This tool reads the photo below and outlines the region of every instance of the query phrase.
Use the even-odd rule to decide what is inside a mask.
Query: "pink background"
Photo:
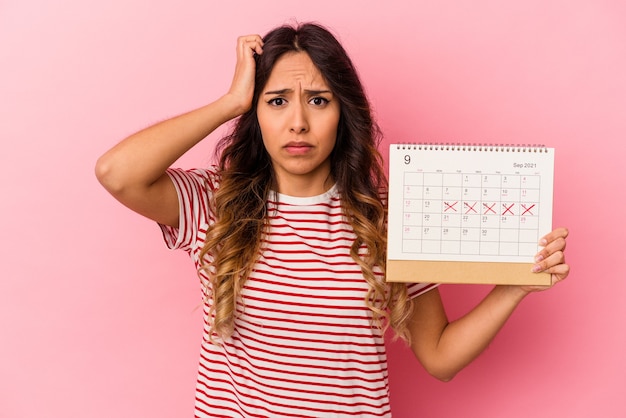
[[[387,141],[418,140],[476,142],[541,143],[557,148],[554,224],[571,228],[567,258],[573,269],[569,280],[553,290],[527,298],[488,350],[452,382],[445,384],[428,377],[402,344],[390,344],[390,376],[395,417],[626,417],[626,320],[624,250],[624,142],[626,138],[626,12],[623,1],[392,1],[377,2],[322,0],[308,2],[170,1],[0,0],[0,163],[2,238],[0,242],[0,417],[191,417],[200,333],[198,282],[186,254],[167,252],[155,225],[120,206],[99,186],[92,172],[96,158],[120,139],[140,128],[213,100],[228,88],[234,63],[235,36],[263,32],[282,22],[317,20],[334,29],[358,66]],[[488,290],[481,286],[446,286],[441,289],[452,318],[462,314]],[[208,164],[211,138],[183,158],[178,165],[189,167]]]

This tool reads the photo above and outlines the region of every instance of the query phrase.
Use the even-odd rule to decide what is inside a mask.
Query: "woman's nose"
[[[302,133],[308,131],[309,128],[307,114],[306,116],[306,111],[302,105],[297,105],[292,108],[293,110],[292,117],[290,123],[290,131],[296,133]]]

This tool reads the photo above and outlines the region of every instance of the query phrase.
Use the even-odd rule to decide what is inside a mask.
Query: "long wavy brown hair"
[[[251,109],[236,120],[232,133],[219,141],[215,152],[219,156],[220,184],[211,201],[216,221],[209,229],[204,247],[200,255],[204,263],[201,268],[208,272],[211,282],[206,284],[206,297],[212,298],[210,312],[214,317],[210,323],[212,337],[226,338],[232,334],[237,305],[242,289],[261,250],[261,239],[267,224],[267,200],[275,180],[270,158],[264,147],[255,106],[276,62],[286,52],[306,52],[327,82],[334,95],[339,101],[341,110],[335,147],[331,154],[331,175],[338,187],[344,212],[357,236],[350,250],[352,258],[358,263],[369,286],[365,302],[372,311],[374,324],[385,330],[390,325],[398,335],[408,340],[407,320],[412,306],[405,284],[384,282],[386,246],[386,199],[380,194],[386,187],[382,158],[377,148],[382,135],[372,115],[369,103],[355,68],[343,47],[327,29],[314,23],[306,23],[295,26],[281,26],[269,32],[264,38],[263,55],[255,55],[256,67],[255,87]]]

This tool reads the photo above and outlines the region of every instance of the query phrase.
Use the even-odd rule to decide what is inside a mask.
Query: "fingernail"
[[[541,266],[537,264],[533,265],[533,266],[531,270],[534,273],[536,273],[541,271]]]
[[[540,262],[544,259],[543,255],[539,254],[535,257],[535,262]]]
[[[542,238],[539,242],[539,245],[542,246],[546,246],[547,244],[547,240]]]

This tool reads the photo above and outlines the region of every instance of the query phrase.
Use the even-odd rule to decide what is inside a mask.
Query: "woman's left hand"
[[[551,274],[551,284],[548,286],[522,286],[528,292],[545,290],[553,286],[567,277],[570,271],[570,266],[566,264],[564,252],[566,247],[566,239],[569,233],[568,229],[564,228],[557,228],[552,231],[543,237],[539,243],[543,248],[539,251],[535,257],[535,263],[532,268],[532,271],[537,273],[542,272]]]

